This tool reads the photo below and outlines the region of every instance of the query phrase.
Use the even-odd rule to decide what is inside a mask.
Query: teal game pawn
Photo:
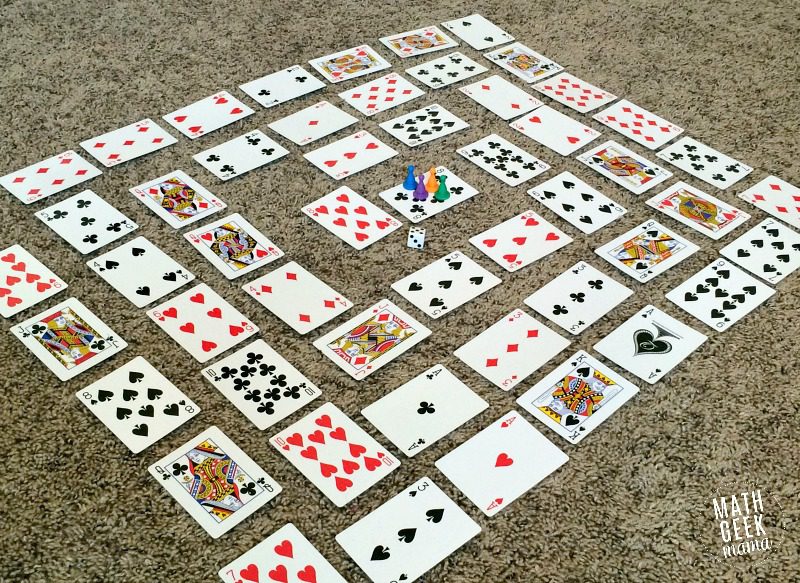
[[[414,191],[413,198],[414,202],[422,202],[427,200],[428,194],[427,190],[424,183],[425,175],[424,174],[419,176],[418,183]]]
[[[407,168],[407,176],[403,184],[403,188],[406,190],[413,191],[416,187],[416,182],[414,174],[415,166],[409,165]]]
[[[450,193],[447,188],[446,181],[447,176],[443,175],[438,176],[439,184],[438,188],[434,196],[435,200],[439,202],[443,202],[450,198]]]

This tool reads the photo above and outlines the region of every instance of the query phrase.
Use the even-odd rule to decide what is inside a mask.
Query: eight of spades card
[[[720,331],[724,331],[755,309],[775,293],[773,289],[723,259],[718,259],[666,294],[666,298],[709,326]]]
[[[220,92],[163,116],[164,120],[190,139],[194,139],[217,130],[254,113],[252,109],[226,91]]]
[[[172,227],[178,229],[203,219],[227,206],[224,202],[182,171],[175,171],[130,189],[130,192]]]
[[[657,153],[658,157],[664,160],[711,185],[715,186],[721,189],[726,189],[751,173],[752,168],[688,136],[680,139]]]
[[[508,413],[435,462],[436,467],[486,515],[492,517],[567,462],[569,458],[515,410]]]
[[[654,384],[704,343],[707,337],[651,305],[647,305],[595,345],[594,349],[601,354],[650,384]]]
[[[106,167],[111,167],[153,152],[176,143],[177,139],[164,130],[150,119],[145,119],[85,141],[80,143],[81,147],[88,152]]]
[[[325,84],[298,65],[294,65],[283,70],[272,73],[260,78],[241,85],[240,89],[265,108],[273,107],[290,100],[324,88]]]
[[[516,309],[463,345],[454,352],[455,356],[503,391],[509,391],[569,345],[570,341],[554,332],[520,309]]]
[[[507,42],[513,41],[514,37],[478,13],[459,19],[446,22],[443,23],[443,27],[457,35],[465,42],[477,50],[483,50]]]
[[[480,533],[481,527],[473,520],[428,477],[423,477],[369,514],[337,535],[336,541],[374,583],[412,583],[436,565]]]
[[[543,105],[542,102],[499,75],[494,75],[460,88],[460,91],[505,120],[524,114]]]
[[[70,298],[13,327],[10,331],[41,361],[62,381],[67,381],[89,368],[109,358],[127,346],[126,342],[92,312],[75,298]]]
[[[641,194],[671,177],[672,173],[642,157],[614,141],[608,141],[603,144],[595,147],[578,156],[577,159],[602,175],[630,191],[634,194]]]
[[[698,251],[698,246],[664,227],[655,220],[649,220],[596,249],[595,253],[625,273],[643,283],[664,272]]]
[[[240,215],[235,213],[184,234],[185,238],[228,279],[234,279],[272,262],[284,255],[283,251]]]
[[[484,54],[486,58],[520,78],[529,83],[533,82],[563,70],[562,66],[542,55],[532,50],[520,42],[516,42],[506,46]]]
[[[488,404],[443,365],[437,364],[363,409],[361,414],[395,445],[409,457],[413,457],[487,408]]]
[[[266,429],[303,407],[321,394],[320,389],[309,380],[262,339],[258,339],[202,371],[204,376],[221,392],[260,430]]]
[[[471,161],[479,167],[496,177],[510,186],[516,186],[550,169],[549,165],[496,134],[491,134],[478,141],[456,150],[459,154]]]
[[[143,357],[138,356],[111,373],[77,392],[76,397],[126,446],[134,453],[138,453],[156,442],[196,415],[200,411],[199,407]]]
[[[137,238],[87,262],[87,265],[109,284],[137,307],[141,308],[173,292],[194,279],[194,275],[172,258],[144,237]]]
[[[52,296],[62,290],[67,288],[67,284],[20,245],[13,245],[0,252],[0,316],[8,318]]]
[[[592,117],[597,120],[632,140],[652,150],[660,147],[684,131],[681,127],[675,125],[645,109],[624,99],[622,99],[601,112],[596,114]]]
[[[800,265],[800,235],[781,223],[772,219],[766,219],[720,250],[720,254],[774,285],[781,281],[797,269]]]
[[[568,156],[600,136],[600,132],[548,106],[544,105],[510,123],[510,127],[563,156]]]
[[[431,318],[437,318],[470,301],[492,288],[500,284],[501,280],[459,251],[454,251],[391,285],[392,289],[401,295]]]
[[[739,197],[779,219],[784,221],[796,229],[800,229],[800,188],[793,185],[775,176],[771,175],[738,195]]]
[[[584,261],[580,261],[525,299],[524,303],[575,336],[601,318],[633,294],[631,290]]]
[[[328,402],[303,418],[272,437],[270,441],[298,470],[338,507],[344,506],[401,465],[399,461],[332,403]]]
[[[332,83],[337,83],[372,73],[391,67],[391,64],[382,57],[368,45],[361,45],[308,61],[310,65]]]
[[[374,305],[315,341],[314,346],[357,381],[361,380],[422,341],[430,335],[431,331],[395,305],[387,299],[383,299]]]
[[[6,175],[0,178],[0,185],[25,204],[29,204],[41,199],[63,191],[100,175],[102,172],[71,149],[62,153]]]
[[[289,152],[282,146],[268,137],[258,129],[245,134],[194,155],[193,159],[207,170],[223,181],[236,177],[286,156]]]
[[[453,133],[469,127],[468,123],[459,118],[437,103],[381,123],[380,127],[385,131],[408,146],[416,146]]]
[[[367,131],[360,131],[351,135],[307,153],[303,156],[311,163],[334,179],[339,180],[383,162],[395,156],[398,152],[376,138]]]
[[[639,391],[637,387],[584,351],[580,350],[517,399],[517,403],[536,418],[573,445],[578,443]]]
[[[282,491],[282,487],[216,427],[212,426],[152,465],[148,469],[167,491],[204,529],[211,537],[216,539],[230,530],[275,497]]]
[[[299,581],[303,583],[347,583],[321,554],[292,523],[288,523],[230,563],[221,568],[218,574],[224,583],[285,583]]]
[[[627,210],[571,173],[566,171],[529,190],[528,194],[541,202],[549,209],[584,233],[590,234],[606,226],[626,213]]]
[[[364,115],[369,116],[393,108],[423,95],[425,92],[414,85],[397,73],[390,73],[384,76],[354,88],[338,94],[341,98]]]
[[[455,83],[481,74],[487,71],[486,67],[476,62],[460,52],[454,52],[430,61],[421,65],[406,69],[406,73],[430,87],[436,89],[448,86]]]
[[[465,182],[443,165],[434,169],[437,183],[437,191],[429,192],[425,200],[417,200],[421,197],[415,197],[413,189],[406,189],[403,182],[378,194],[380,197],[405,217],[412,223],[418,223],[456,205],[457,204],[476,195],[479,191]],[[424,172],[423,181],[426,186],[431,182],[431,171]],[[443,181],[447,192],[446,196],[436,196]]]

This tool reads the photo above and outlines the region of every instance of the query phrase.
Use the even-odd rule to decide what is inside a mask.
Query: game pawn
[[[428,193],[432,194],[436,192],[438,188],[438,183],[436,175],[436,171],[435,167],[431,167],[429,173],[429,177],[425,185],[426,189]]]
[[[419,176],[418,183],[415,188],[413,196],[413,200],[417,202],[423,202],[427,200],[428,194],[424,181],[425,177],[424,174]]]
[[[450,193],[447,187],[446,182],[446,176],[441,174],[438,178],[438,188],[434,196],[435,200],[439,202],[443,202],[450,198]]]
[[[409,165],[407,168],[407,176],[403,184],[403,187],[405,190],[414,191],[416,187],[416,182],[414,174],[415,166]]]

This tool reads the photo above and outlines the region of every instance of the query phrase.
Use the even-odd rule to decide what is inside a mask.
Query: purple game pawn
[[[417,202],[422,202],[428,199],[428,193],[424,183],[424,174],[419,176],[417,185],[414,191],[413,200]]]

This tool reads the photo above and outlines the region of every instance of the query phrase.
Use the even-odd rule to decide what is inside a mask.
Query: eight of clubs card
[[[634,194],[641,194],[671,177],[672,173],[642,157],[630,150],[613,141],[608,141],[585,152],[576,158],[602,175],[630,191]]]
[[[719,253],[770,283],[776,284],[800,267],[800,235],[780,222],[768,218],[753,227],[721,250]]]
[[[20,245],[13,245],[0,252],[0,316],[8,318],[67,288],[67,284]]]
[[[130,189],[131,193],[171,226],[178,229],[203,219],[227,206],[224,202],[182,171],[175,171]]]

